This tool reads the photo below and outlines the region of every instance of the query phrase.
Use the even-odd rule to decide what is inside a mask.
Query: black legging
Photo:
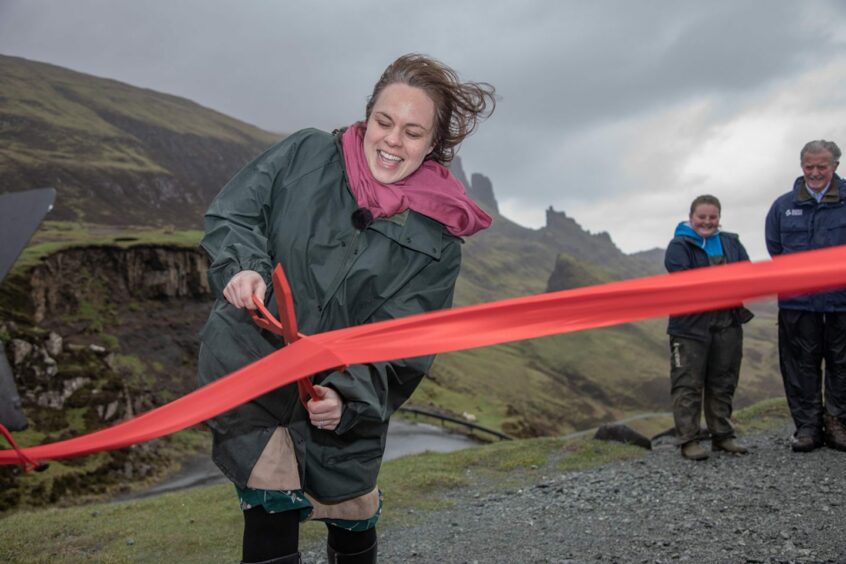
[[[262,562],[298,552],[299,510],[276,513],[269,513],[259,506],[244,511],[244,526],[242,558],[244,562]],[[367,550],[376,542],[376,527],[360,532],[353,532],[327,524],[329,545],[340,554],[354,554]]]
[[[339,554],[357,554],[369,549],[373,546],[377,539],[376,531],[375,527],[359,532],[353,532],[342,528],[327,524],[328,536],[328,544]]]
[[[299,510],[276,513],[268,513],[261,505],[244,511],[244,527],[242,557],[243,562],[263,562],[298,552]]]

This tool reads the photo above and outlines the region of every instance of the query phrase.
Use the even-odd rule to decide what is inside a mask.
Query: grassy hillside
[[[53,219],[124,225],[141,224],[172,224],[184,228],[199,227],[205,205],[226,180],[246,162],[280,137],[266,132],[185,99],[20,58],[0,55],[0,167],[0,193],[53,185],[58,191]]]

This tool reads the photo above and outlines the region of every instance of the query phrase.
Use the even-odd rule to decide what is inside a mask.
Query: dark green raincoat
[[[209,279],[217,301],[202,332],[198,382],[204,385],[275,351],[282,344],[277,337],[257,329],[246,310],[237,310],[222,298],[222,290],[233,275],[242,270],[256,270],[268,284],[267,305],[277,315],[270,279],[273,266],[281,262],[292,289],[300,332],[310,334],[450,307],[460,264],[460,239],[450,235],[440,223],[410,210],[389,218],[378,219],[362,232],[353,227],[350,216],[358,207],[347,185],[340,138],[314,129],[301,131],[276,144],[238,173],[213,201],[205,217],[205,236],[200,244],[210,257]],[[317,374],[313,382],[336,389],[346,404],[339,426],[332,432],[311,426],[294,385],[282,387],[209,421],[214,434],[213,460],[236,485],[244,487],[273,430],[280,425],[288,428],[293,440],[303,489],[321,501],[332,502],[349,499],[373,491],[383,454],[389,417],[411,395],[435,357],[431,356],[349,367],[348,371]]]

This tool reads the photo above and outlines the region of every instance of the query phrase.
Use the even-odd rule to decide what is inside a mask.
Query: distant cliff
[[[449,167],[456,178],[465,185],[468,195],[490,214],[499,215],[498,203],[495,197],[491,180],[485,175],[478,173],[473,173],[469,181],[463,169],[462,162],[460,157],[456,157]]]
[[[133,300],[165,300],[177,298],[209,299],[210,291],[207,280],[208,262],[206,256],[198,249],[149,245],[140,245],[128,248],[101,246],[69,249],[50,255],[30,271],[30,296],[34,322],[42,324],[52,318],[77,312],[82,304],[104,301],[111,304],[118,304]]]

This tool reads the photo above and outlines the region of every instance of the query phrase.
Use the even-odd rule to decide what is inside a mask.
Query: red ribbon
[[[2,424],[0,424],[0,432],[17,454],[18,454],[20,463],[23,467],[25,472],[29,472],[33,470],[40,471],[46,470],[48,466],[46,463],[39,463],[33,460],[19,447],[8,429]]]
[[[846,246],[781,256],[771,261],[737,263],[507,300],[428,313],[306,336],[254,363],[170,403],[108,428],[68,440],[24,449],[20,452],[11,449],[0,451],[0,465],[25,463],[24,455],[34,460],[69,458],[127,446],[160,437],[199,423],[278,387],[335,367],[461,350],[611,325],[660,316],[690,313],[735,306],[743,302],[778,294],[799,294],[846,287],[846,250]]]

